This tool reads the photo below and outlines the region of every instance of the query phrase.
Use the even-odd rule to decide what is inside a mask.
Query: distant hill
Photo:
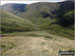
[[[5,33],[6,32],[12,32],[16,31],[14,32],[21,31],[30,31],[35,29],[35,25],[33,23],[26,19],[24,19],[20,17],[14,15],[8,12],[1,10],[0,12],[1,12],[0,16],[1,15],[0,21],[2,22],[0,23],[1,27],[0,25],[1,31]]]
[[[58,35],[65,36],[69,38],[73,38],[72,39],[74,38],[74,33],[73,35],[74,31],[74,2],[72,1],[63,1],[65,2],[54,3],[46,2],[42,2],[31,4],[24,8],[26,9],[26,8],[28,9],[23,12],[20,12],[15,15],[18,15],[24,18],[28,19],[34,23],[35,25],[36,23],[36,27],[38,27],[42,30],[48,30],[50,33]]]
[[[16,13],[19,11],[22,11],[22,8],[24,11],[24,8],[28,5],[26,4],[20,4],[12,3],[9,3],[5,4],[1,6],[3,8],[1,9],[15,14]]]
[[[55,12],[53,11],[58,10],[59,6],[59,4],[57,3],[45,2],[40,2],[36,3],[32,3],[34,4],[26,5],[28,6],[24,8],[27,8],[27,11],[21,12],[17,14],[20,15],[23,17],[26,17],[22,15],[25,15],[29,17],[33,17],[31,16],[37,17],[35,16],[39,17],[37,16],[47,17],[51,17],[52,18],[56,15],[51,12]],[[31,13],[30,14],[30,12],[31,12]]]
[[[23,18],[23,21],[25,19],[26,21],[26,19],[30,21],[37,26],[35,27],[40,29],[38,30],[49,30],[47,31],[53,34],[64,36],[68,37],[72,37],[72,40],[74,36],[73,32],[74,34],[74,11],[75,13],[74,6],[74,1],[64,1],[62,2],[55,3],[49,2],[40,2],[27,5],[25,4],[26,5],[23,4],[19,5],[21,4],[17,4],[15,7],[13,3],[13,8],[12,5],[11,7],[9,3],[8,7],[7,5],[3,5],[2,9],[3,7],[5,11],[6,11],[10,10],[8,11],[18,16]],[[7,10],[4,6],[6,6],[10,9]]]
[[[72,1],[65,1],[63,2],[54,3],[48,2],[44,2],[34,3],[26,6],[25,8],[26,10],[22,12],[17,13],[16,15],[18,15],[24,18],[26,18],[30,20],[36,24],[38,24],[40,20],[42,24],[42,21],[46,21],[48,24],[49,21],[50,24],[50,20],[52,23],[52,20],[55,20],[59,22],[54,22],[60,24],[62,26],[69,26],[74,24],[74,17],[73,13],[72,14],[72,19],[68,20],[70,19],[66,20],[65,14],[69,13],[70,12],[75,12],[74,11],[74,2]],[[68,22],[71,20],[73,22]],[[69,17],[71,18],[70,15]],[[41,18],[42,18],[42,19],[41,20]],[[44,20],[44,18],[45,18],[45,19]],[[36,22],[37,22],[38,23],[36,23]],[[47,22],[47,21],[48,21],[48,22]]]

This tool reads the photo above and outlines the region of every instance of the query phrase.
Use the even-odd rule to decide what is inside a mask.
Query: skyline
[[[0,1],[1,4],[0,5],[2,5],[8,3],[14,3],[25,4],[29,4],[39,2],[57,2],[66,1],[64,0],[59,1],[61,0],[48,0],[44,1],[46,0],[41,0],[31,1],[27,0],[29,1],[21,1],[23,0],[17,1],[18,0],[14,1],[15,0],[11,1],[12,0],[7,1],[1,0],[3,1]]]

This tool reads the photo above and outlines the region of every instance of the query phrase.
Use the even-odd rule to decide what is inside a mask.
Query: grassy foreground
[[[69,50],[67,51],[72,50],[74,50],[74,40],[72,40],[58,36],[46,33],[47,32],[39,32],[35,31],[37,32],[29,32],[23,34],[23,36],[21,31],[20,35],[18,35],[19,33],[14,34],[16,33],[10,34],[9,35],[11,36],[7,36],[0,38],[0,39],[1,49],[0,47],[1,51],[1,55],[4,56],[59,56],[59,51],[62,50],[66,50],[64,51]]]

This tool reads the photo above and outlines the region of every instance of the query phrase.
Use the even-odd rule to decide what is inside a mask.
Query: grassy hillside
[[[70,1],[67,1],[63,2],[55,3],[43,2],[35,3],[28,5],[25,7],[25,5],[23,4],[16,5],[12,7],[11,5],[15,5],[13,4],[4,5],[4,7],[6,8],[5,6],[7,6],[8,9],[9,8],[9,12],[7,12],[8,10],[0,10],[1,13],[0,16],[1,14],[0,23],[1,21],[0,25],[1,31],[0,31],[2,34],[0,38],[0,51],[1,49],[0,53],[1,53],[0,55],[3,56],[59,56],[59,51],[75,51],[74,44],[74,12],[75,12],[73,4],[74,4],[74,3]],[[15,12],[15,16],[14,14]],[[14,9],[16,10],[13,10]]]
[[[0,46],[1,52],[1,56],[59,56],[59,52],[60,50],[65,51],[69,51],[70,49],[70,51],[74,50],[74,40],[72,40],[58,36],[52,35],[45,32],[32,32],[37,35],[38,36],[31,35],[33,36],[25,36],[27,35],[23,36],[9,36],[1,38],[0,37],[0,41],[1,47]],[[29,32],[25,34],[30,34],[31,32]],[[24,34],[23,31],[22,34]]]
[[[20,7],[24,7],[20,9],[19,7],[20,10],[19,10],[14,7],[17,11],[17,13],[15,12],[16,15],[22,17],[24,21],[24,18],[26,21],[26,19],[32,22],[31,25],[32,23],[35,24],[36,29],[39,29],[39,31],[44,30],[50,33],[62,36],[67,37],[71,39],[74,39],[74,33],[73,35],[74,31],[74,2],[72,1],[66,1],[62,2],[56,3],[47,2],[43,2],[35,3],[28,5],[25,7],[23,5]],[[22,28],[20,29],[25,30],[23,27],[26,27],[23,25],[27,23],[20,22],[24,24],[20,24],[20,25]],[[27,26],[31,24],[29,22],[29,24]],[[32,30],[30,28],[28,29]],[[28,26],[30,27],[32,26]],[[12,26],[15,24],[11,23],[14,24]]]
[[[41,31],[42,30],[46,30],[50,33],[62,36],[67,37],[71,39],[74,39],[74,33],[73,35],[74,31],[74,2],[72,1],[64,1],[66,2],[55,3],[51,3],[43,2],[31,4],[24,8],[26,9],[27,7],[27,10],[23,12],[20,12],[16,15],[19,15],[24,18],[28,19],[33,22],[36,26],[37,27],[39,27]]]
[[[1,27],[1,31],[5,33],[6,32],[13,32],[16,31],[14,32],[19,31],[30,31],[35,29],[35,25],[33,23],[26,19],[21,18],[12,14],[1,10],[1,16],[0,21],[1,19],[1,25],[0,23]]]

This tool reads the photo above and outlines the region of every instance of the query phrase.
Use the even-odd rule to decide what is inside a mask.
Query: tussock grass
[[[1,50],[2,56],[11,56],[9,55],[14,56],[59,56],[59,54],[58,54],[60,50],[65,51],[70,50],[74,50],[74,40],[69,40],[71,39],[64,38],[57,36],[52,35],[51,34],[52,38],[53,39],[49,38],[49,36],[44,37],[46,36],[38,37],[33,36],[35,37],[31,36],[12,36],[8,37],[10,36],[0,38],[0,42],[2,50],[2,52]]]

